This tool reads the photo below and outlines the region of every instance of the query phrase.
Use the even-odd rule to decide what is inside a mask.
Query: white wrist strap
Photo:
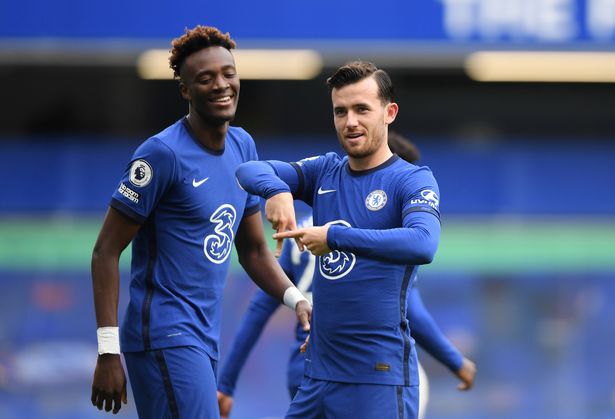
[[[285,290],[284,294],[283,299],[284,304],[293,310],[295,310],[296,306],[299,301],[308,301],[296,287],[292,286]]]
[[[98,355],[107,354],[120,354],[119,333],[119,327],[100,327],[97,329],[98,351]]]

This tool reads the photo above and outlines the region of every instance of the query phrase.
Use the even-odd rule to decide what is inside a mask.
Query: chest
[[[163,205],[178,212],[184,218],[196,223],[207,222],[218,213],[222,212],[239,220],[243,213],[247,197],[247,193],[241,189],[235,178],[235,170],[242,161],[238,154],[226,150],[223,155],[204,155],[200,153],[188,154],[179,160],[175,182],[169,189],[165,196]]]
[[[321,225],[338,220],[344,220],[353,227],[375,229],[386,229],[401,226],[402,205],[397,193],[393,178],[382,173],[375,173],[363,176],[350,176],[342,170],[323,175],[316,183],[314,189],[313,202],[315,225]]]

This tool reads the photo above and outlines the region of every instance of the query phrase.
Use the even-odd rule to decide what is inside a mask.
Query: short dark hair
[[[229,33],[222,33],[218,28],[198,25],[192,29],[185,29],[185,33],[181,37],[173,39],[171,43],[173,48],[170,51],[171,55],[169,59],[170,68],[174,71],[174,77],[179,79],[182,64],[188,56],[202,49],[212,46],[220,46],[230,50],[235,48],[236,44],[231,38]]]
[[[392,152],[398,155],[403,159],[408,162],[413,163],[420,159],[420,153],[416,145],[411,141],[400,134],[394,131],[389,131],[388,136],[388,145]]]
[[[388,74],[383,70],[376,67],[373,63],[365,61],[352,61],[337,69],[335,73],[327,79],[327,85],[330,93],[334,89],[358,82],[368,77],[373,76],[378,85],[379,90],[378,94],[383,103],[389,103],[394,101],[394,91],[392,82]]]

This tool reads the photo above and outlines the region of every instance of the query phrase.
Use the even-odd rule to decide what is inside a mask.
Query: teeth
[[[219,98],[211,99],[211,101],[216,102],[223,102],[230,101],[230,96],[226,96]]]

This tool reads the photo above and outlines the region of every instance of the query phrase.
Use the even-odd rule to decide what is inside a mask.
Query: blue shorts
[[[204,350],[196,347],[187,346],[140,352],[126,352],[124,356],[131,386],[139,418],[179,419],[220,419],[216,391],[216,372],[217,362],[212,360]]]
[[[286,419],[318,419],[322,418],[333,419],[371,419],[376,418],[399,419],[417,419],[418,415],[419,386],[402,386],[371,384],[356,384],[317,380],[305,376],[303,381],[286,414]]]

